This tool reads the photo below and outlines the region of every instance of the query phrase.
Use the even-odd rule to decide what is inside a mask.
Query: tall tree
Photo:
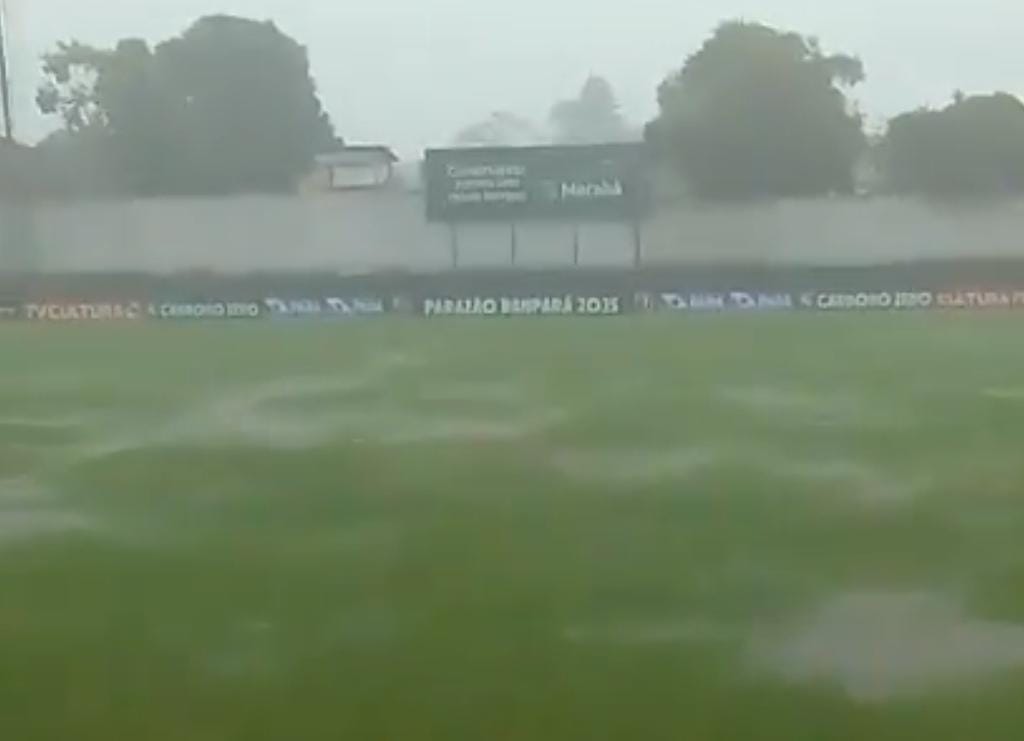
[[[124,40],[111,50],[96,49],[76,42],[58,45],[56,51],[44,57],[45,82],[38,91],[37,103],[42,113],[60,116],[64,126],[62,131],[44,141],[41,146],[58,189],[146,193],[162,182],[168,135],[173,130],[165,88],[157,77],[152,53],[144,41]]]
[[[97,50],[77,43],[63,44],[44,59],[45,80],[36,99],[42,112],[60,116],[69,135],[100,134],[109,148],[111,165],[117,169],[129,189],[146,193],[223,193],[250,190],[278,190],[288,188],[309,169],[317,152],[333,143],[333,128],[317,97],[306,50],[271,24],[226,16],[203,17],[181,36],[160,44],[151,51],[143,41],[122,41],[114,50]]]
[[[897,192],[933,195],[986,195],[1024,192],[1024,102],[1006,93],[969,97],[957,92],[951,105],[941,110],[924,109],[899,116],[891,121],[882,148],[888,185]]]
[[[43,115],[59,115],[66,130],[72,134],[88,129],[104,129],[110,122],[101,98],[102,90],[100,83],[106,76],[108,69],[117,62],[114,51],[96,49],[77,42],[59,42],[56,50],[43,56],[44,81],[37,93],[36,102]]]
[[[659,87],[660,116],[647,127],[646,137],[679,165],[697,194],[712,198],[738,199],[756,197],[808,196],[853,190],[853,167],[865,144],[862,120],[845,97],[844,90],[864,80],[861,61],[847,55],[824,55],[817,41],[755,23],[730,22],[721,26],[707,43]]]
[[[486,119],[466,127],[457,134],[454,140],[455,146],[466,147],[530,146],[546,143],[545,135],[530,121],[510,112],[498,111]]]
[[[556,142],[562,144],[586,144],[621,141],[630,139],[630,132],[619,110],[619,105],[612,87],[605,78],[591,75],[586,81],[577,98],[559,102],[551,109],[550,120]]]

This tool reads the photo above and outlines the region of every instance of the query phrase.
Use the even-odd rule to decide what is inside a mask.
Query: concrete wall
[[[645,230],[645,256],[653,261],[700,260],[728,260],[815,263],[831,265],[868,264],[924,259],[983,257],[1024,257],[1024,200],[990,201],[971,204],[945,205],[916,200],[879,198],[875,199],[831,199],[783,202],[743,207],[710,206],[662,208]]]
[[[258,270],[320,269],[354,273],[383,269],[440,270],[451,266],[453,241],[449,227],[425,223],[422,194],[391,191],[332,194],[299,198],[260,196],[202,200],[183,199],[0,205],[0,271],[128,271],[171,272],[206,269],[230,273]],[[947,257],[1024,257],[1024,199],[946,208],[915,201],[894,199],[850,200],[786,202],[751,206],[664,205],[639,230],[645,262],[764,261],[845,265]],[[571,265],[577,244],[581,265],[632,265],[636,239],[629,225],[532,223],[511,225],[460,225],[455,241],[462,266],[509,265],[514,244],[518,264],[538,267]]]

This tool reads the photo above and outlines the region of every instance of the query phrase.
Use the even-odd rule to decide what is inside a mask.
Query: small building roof
[[[399,159],[391,148],[381,145],[356,145],[352,146],[346,146],[338,150],[317,155],[316,161],[320,166],[336,167],[364,165],[385,163],[390,164],[396,163]]]

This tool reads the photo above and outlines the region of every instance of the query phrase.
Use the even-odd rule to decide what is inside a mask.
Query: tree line
[[[44,81],[37,93],[37,103],[42,113],[58,117],[63,127],[39,146],[57,181],[85,189],[145,195],[172,194],[218,194],[245,191],[282,191],[294,187],[296,180],[310,169],[316,154],[337,145],[333,124],[321,104],[310,71],[307,50],[273,25],[224,15],[201,18],[181,35],[150,48],[143,40],[125,39],[111,49],[97,49],[75,42],[61,44],[43,59]]]
[[[860,59],[848,54],[826,54],[816,39],[755,23],[727,21],[657,89],[658,116],[635,132],[622,117],[612,88],[602,77],[589,78],[576,98],[553,105],[546,130],[505,111],[465,129],[454,140],[460,146],[541,143],[576,144],[644,138],[658,160],[677,169],[696,197],[719,200],[819,196],[871,191],[951,197],[1024,193],[1024,104],[1008,92],[974,96],[957,93],[945,107],[917,109],[893,118],[882,136],[870,138],[851,94],[867,75]],[[111,49],[98,49],[75,42],[63,43],[43,58],[44,79],[36,99],[42,113],[59,118],[62,127],[37,148],[53,178],[74,188],[143,195],[289,191],[311,168],[316,155],[343,145],[319,99],[305,48],[270,23],[225,16],[203,17],[179,36],[151,47],[143,41],[126,39]]]

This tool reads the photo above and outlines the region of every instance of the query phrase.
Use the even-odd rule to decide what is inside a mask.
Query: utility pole
[[[10,83],[8,69],[6,34],[6,2],[0,0],[0,101],[2,101],[3,115],[3,138],[9,141],[13,141],[13,127],[11,105]]]

